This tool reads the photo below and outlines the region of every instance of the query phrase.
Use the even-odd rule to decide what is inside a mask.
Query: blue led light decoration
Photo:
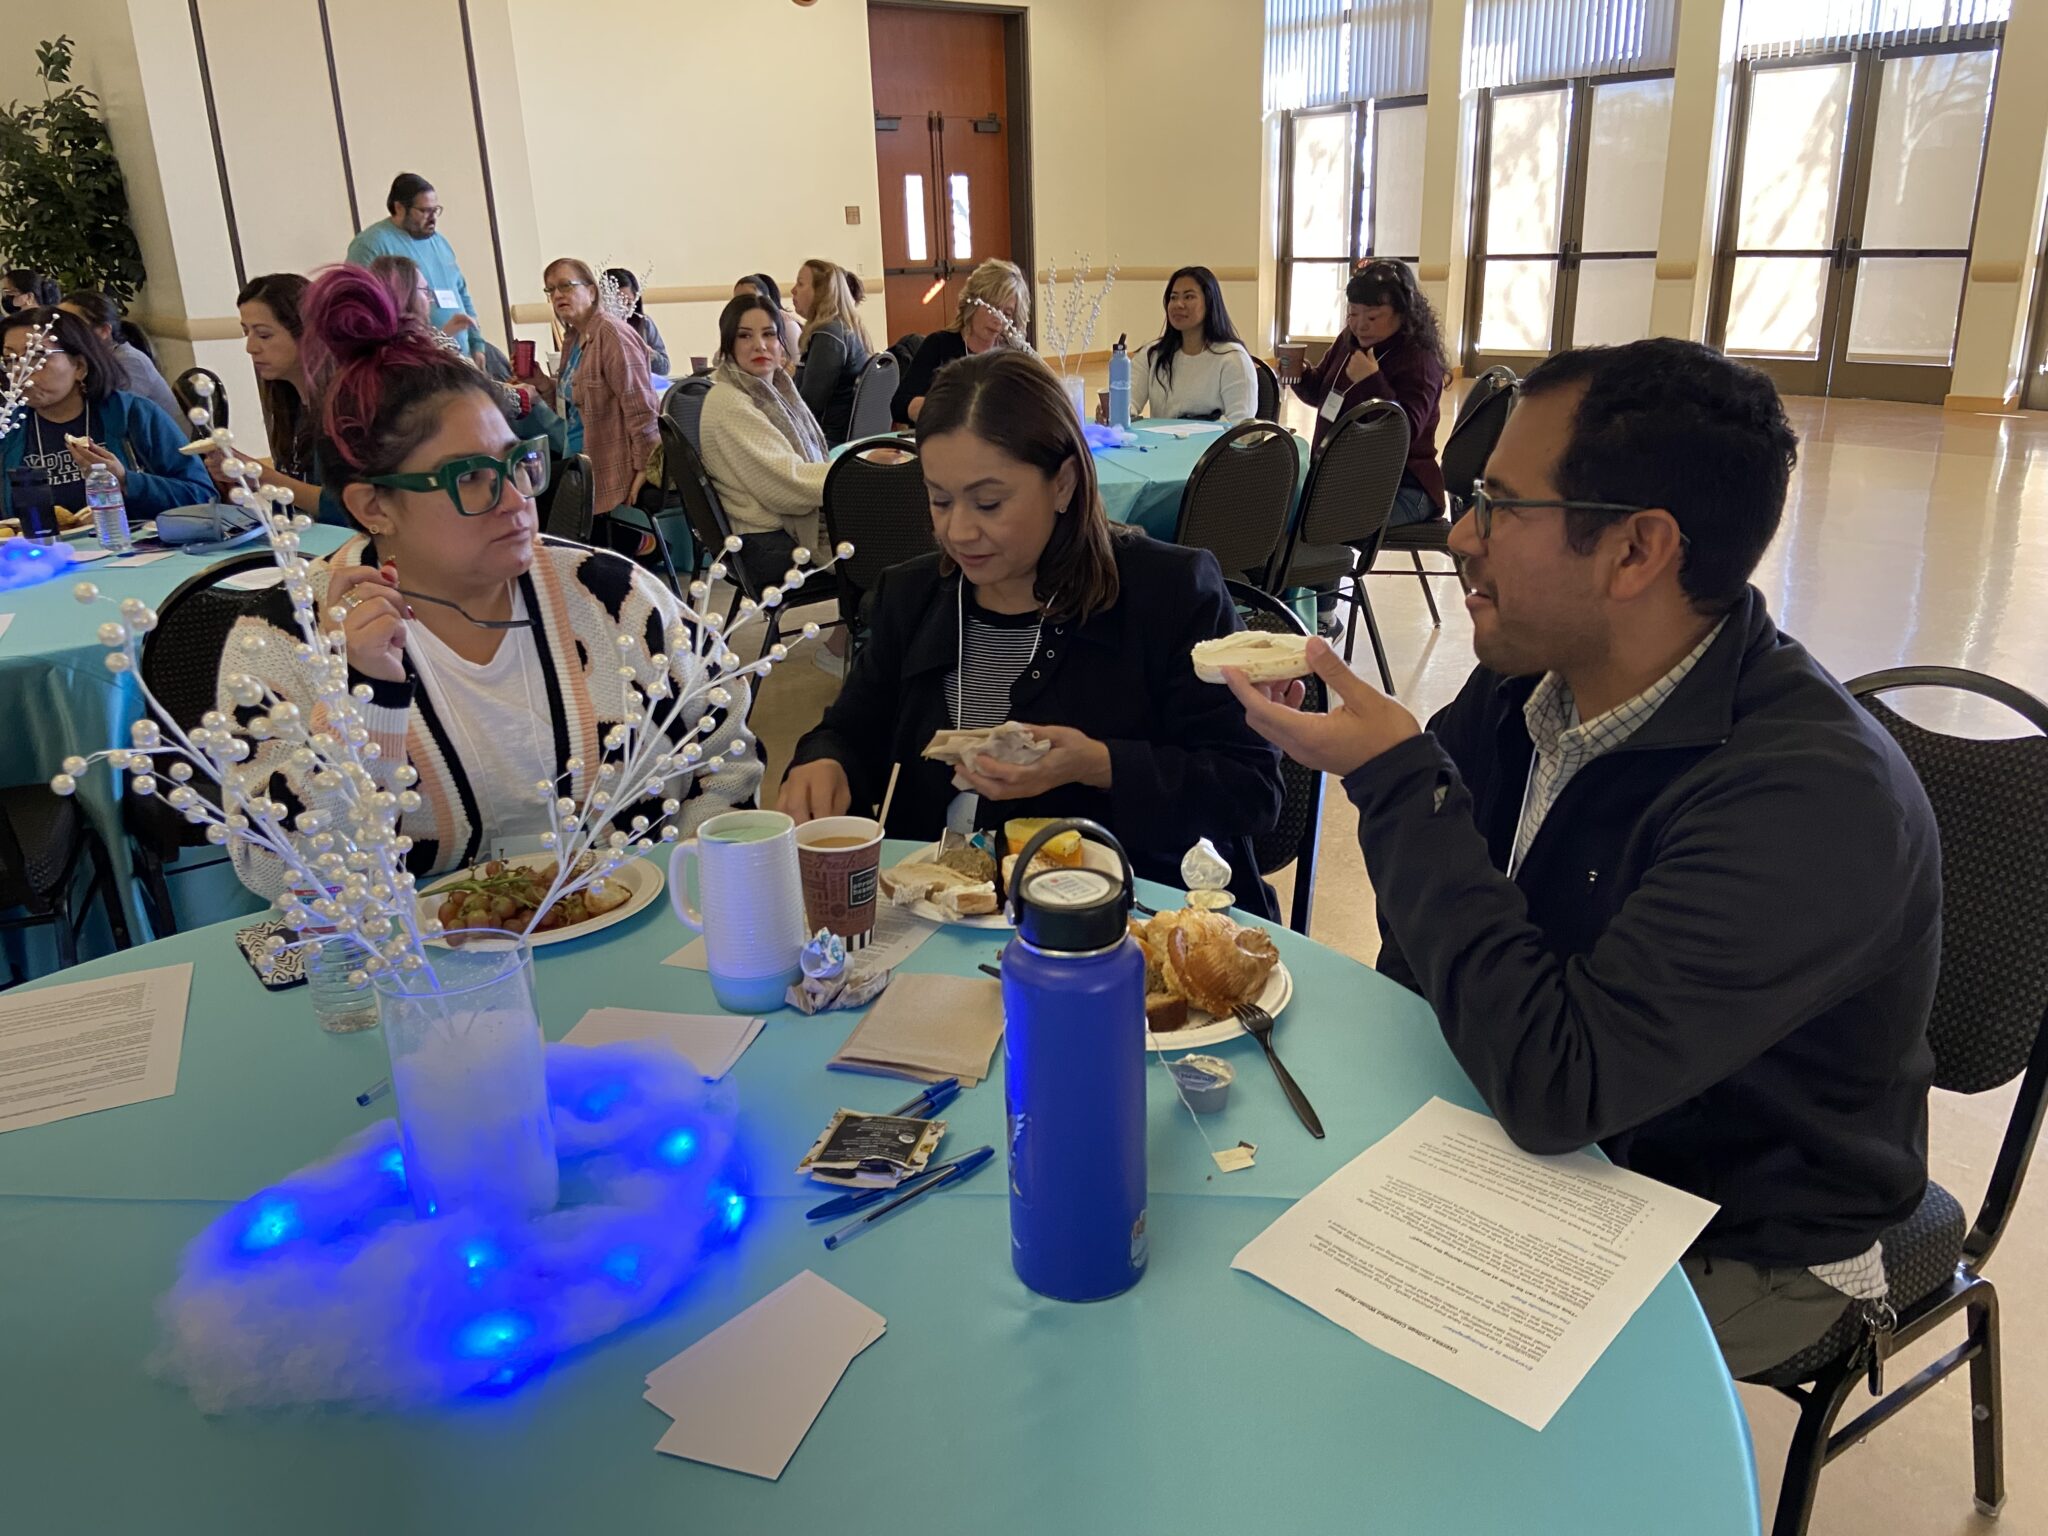
[[[736,1100],[729,1084],[706,1084],[686,1059],[661,1044],[624,1043],[594,1048],[548,1046],[548,1091],[564,1196],[555,1210],[521,1222],[465,1210],[422,1221],[413,1211],[395,1122],[383,1121],[347,1141],[333,1155],[240,1203],[212,1223],[186,1250],[177,1283],[160,1306],[166,1335],[153,1366],[188,1389],[203,1412],[330,1402],[374,1409],[419,1406],[465,1394],[513,1392],[558,1357],[657,1310],[684,1285],[710,1251],[733,1241],[747,1214],[735,1144]]]

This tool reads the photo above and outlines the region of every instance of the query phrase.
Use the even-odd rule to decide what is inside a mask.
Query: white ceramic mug
[[[708,818],[692,837],[677,844],[671,855],[668,890],[675,913],[682,924],[704,935],[708,968],[719,1005],[733,1013],[760,1013],[784,1006],[786,989],[800,978],[800,955],[805,940],[802,890],[793,819],[780,812],[742,809]],[[692,904],[690,875],[694,865],[701,907]]]

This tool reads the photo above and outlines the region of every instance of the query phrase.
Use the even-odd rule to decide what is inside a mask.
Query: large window
[[[1343,327],[1345,281],[1357,263],[1373,256],[1419,261],[1426,106],[1422,97],[1403,97],[1287,114],[1284,125],[1283,207],[1280,259],[1283,340],[1330,339]]]
[[[1648,335],[1670,118],[1672,81],[1668,73],[1545,83],[1482,92],[1473,233],[1474,278],[1470,290],[1465,364],[1472,372],[1502,362],[1524,370],[1531,360],[1567,346],[1626,342]]]

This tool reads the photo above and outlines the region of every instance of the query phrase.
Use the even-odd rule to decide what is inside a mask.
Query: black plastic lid
[[[1078,818],[1051,822],[1037,833],[1019,854],[1014,869],[1027,872],[1012,882],[1006,905],[1020,938],[1034,949],[1059,953],[1087,953],[1112,948],[1125,937],[1135,893],[1128,856],[1113,835],[1093,821]],[[1070,830],[1115,849],[1122,871],[1121,876],[1090,868],[1031,868],[1032,861],[1047,841]]]

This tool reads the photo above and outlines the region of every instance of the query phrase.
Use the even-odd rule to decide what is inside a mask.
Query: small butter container
[[[1235,1073],[1231,1064],[1216,1057],[1204,1055],[1187,1055],[1171,1063],[1169,1068],[1187,1105],[1197,1114],[1216,1113],[1224,1108]]]
[[[1234,905],[1234,896],[1229,890],[1211,889],[1196,889],[1188,892],[1186,906],[1190,909],[1222,912]]]

